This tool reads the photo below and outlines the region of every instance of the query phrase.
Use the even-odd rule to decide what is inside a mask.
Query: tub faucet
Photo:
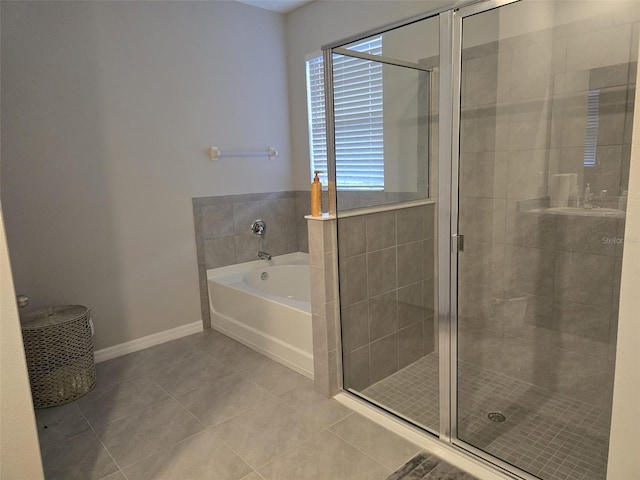
[[[259,258],[265,260],[270,260],[272,259],[272,255],[270,253],[262,251],[258,251],[257,255],[258,257]]]

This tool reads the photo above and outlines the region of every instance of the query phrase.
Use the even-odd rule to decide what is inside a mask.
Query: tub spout
[[[272,259],[272,255],[270,253],[262,251],[258,251],[257,256],[261,259],[266,260],[270,260]]]

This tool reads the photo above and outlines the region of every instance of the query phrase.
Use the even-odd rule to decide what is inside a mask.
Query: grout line
[[[156,382],[154,381],[158,387],[162,389],[170,398],[172,400],[177,403],[180,407],[195,419],[206,429],[207,427],[205,424],[190,411],[180,402],[166,389]],[[190,391],[188,392],[183,392],[185,393],[189,393]],[[179,443],[181,442],[176,442]]]
[[[123,476],[126,480],[128,478],[125,474],[123,469],[113,456],[112,454],[94,428],[91,424],[86,416],[78,406],[81,414],[91,429],[91,430],[100,443],[112,460],[118,469],[118,470]],[[113,474],[108,474],[111,475]]]
[[[205,428],[210,429],[250,411],[251,410],[261,405],[262,404],[258,403],[230,416],[211,425],[206,425],[205,423],[198,419],[199,422],[203,424]],[[280,399],[267,390],[246,379],[238,374],[234,372],[233,375],[239,376],[242,380],[255,386],[259,388],[271,396],[267,401],[271,401],[274,399],[278,399],[282,401],[286,404],[287,403]],[[181,407],[188,411],[191,415],[197,418],[192,412],[178,400],[174,398],[175,401],[179,403]],[[184,393],[189,393],[200,389],[196,389]]]
[[[253,471],[251,473],[247,474],[247,476],[253,473],[258,474],[257,470],[267,464],[255,468],[247,462],[247,460],[241,455],[230,445],[223,439],[212,430],[213,427],[209,427],[208,430],[234,454]],[[267,463],[271,463],[271,460],[268,462]]]
[[[168,450],[178,445],[186,442],[191,439],[203,434],[208,429],[204,428],[206,429],[200,431],[181,440],[173,444],[166,446],[155,451],[150,454],[143,457],[138,460],[132,464],[126,467],[127,469],[132,467],[152,456],[156,455],[161,452]],[[128,478],[125,474],[125,478],[128,479]],[[123,473],[124,475],[124,470]]]
[[[143,409],[138,410],[134,413],[138,413],[142,410],[146,410],[148,408],[152,408],[162,403],[168,402],[169,400],[173,400],[183,409],[199,422],[204,428],[200,431],[192,435],[170,445],[165,446],[154,451],[142,457],[138,460],[125,468],[129,468],[138,463],[150,457],[181,443],[202,433],[207,427],[189,411],[179,402],[165,389],[155,381],[150,379],[154,383],[160,388],[168,394],[170,398],[162,401]],[[127,475],[124,473],[124,469],[116,462],[116,464],[120,469],[121,473],[125,476],[125,479],[128,479]],[[111,452],[107,449],[107,450],[112,458]]]
[[[136,410],[115,418],[109,420],[109,421],[95,426],[89,421],[84,412],[82,412],[91,428],[99,429],[111,424],[117,421],[119,421],[133,415],[138,414],[143,411],[148,409],[159,405],[169,400],[170,399],[166,398],[165,399],[157,401],[148,405],[137,409]]]
[[[393,473],[393,470],[383,464],[375,458],[362,450],[345,439],[336,433],[327,429],[326,431],[337,438],[353,448],[360,453],[369,458],[376,464],[383,468],[383,469],[389,473]],[[421,447],[415,446],[419,449]]]

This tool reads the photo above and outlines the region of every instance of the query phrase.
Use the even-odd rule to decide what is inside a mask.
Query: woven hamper
[[[92,334],[89,319],[89,309],[81,305],[69,305],[43,308],[30,313],[21,315],[21,326],[34,407],[41,408],[56,406],[72,401],[90,391],[96,385],[96,373],[93,354]]]

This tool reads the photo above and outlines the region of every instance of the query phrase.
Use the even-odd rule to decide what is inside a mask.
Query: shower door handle
[[[456,234],[452,235],[452,251],[456,252],[463,252],[464,250],[464,235],[460,234]]]

